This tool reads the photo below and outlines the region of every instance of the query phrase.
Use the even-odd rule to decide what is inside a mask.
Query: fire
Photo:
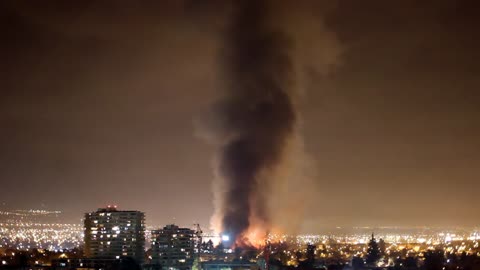
[[[267,229],[263,226],[256,224],[258,225],[252,225],[248,228],[247,232],[243,233],[241,238],[236,240],[235,245],[242,247],[253,247],[259,249],[265,247],[267,242],[272,243],[279,242],[279,239],[272,238],[271,235],[276,235],[281,234],[280,230],[276,229]]]
[[[242,235],[241,239],[237,239],[236,241],[236,245],[239,246],[247,246],[251,247],[260,248],[264,245],[268,235],[266,231],[261,228],[255,227],[250,227],[247,232]]]

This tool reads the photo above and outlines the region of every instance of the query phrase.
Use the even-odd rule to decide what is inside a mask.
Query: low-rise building
[[[173,224],[165,226],[163,229],[157,230],[152,230],[151,234],[152,236],[152,264],[160,265],[165,270],[188,270],[192,268],[195,254],[196,240],[196,231],[189,228],[181,228]]]

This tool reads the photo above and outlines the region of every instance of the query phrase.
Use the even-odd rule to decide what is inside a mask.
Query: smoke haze
[[[18,1],[0,1],[0,124],[0,178],[3,184],[1,206],[13,209],[34,209],[41,206],[65,212],[64,222],[78,222],[81,214],[113,202],[124,208],[146,211],[148,225],[161,226],[172,222],[187,226],[195,222],[206,225],[212,215],[212,157],[216,150],[214,165],[220,165],[221,147],[231,139],[218,108],[194,129],[191,120],[209,109],[215,100],[226,98],[232,92],[226,86],[226,74],[219,74],[226,63],[219,64],[219,48],[225,48],[225,27],[232,24],[231,1],[210,0],[120,1]],[[480,23],[475,1],[432,0],[428,1],[272,0],[266,21],[276,31],[281,30],[288,37],[293,89],[289,94],[296,110],[295,125],[277,169],[262,173],[274,175],[273,186],[262,188],[272,228],[289,232],[314,233],[338,226],[477,226],[480,221],[477,213],[480,166],[480,98],[479,55],[480,39],[476,38]],[[225,190],[218,169],[214,189]],[[194,132],[207,136],[212,145],[194,137]],[[219,191],[215,204],[217,209],[224,197]]]

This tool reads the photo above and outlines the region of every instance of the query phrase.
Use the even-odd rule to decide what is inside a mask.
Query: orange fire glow
[[[267,229],[265,225],[253,223],[249,228],[242,236],[241,238],[236,240],[235,243],[236,246],[245,247],[253,247],[257,249],[263,248],[267,242],[273,243],[278,241],[278,239],[273,239],[268,235],[273,234],[281,234],[280,230],[276,229]]]

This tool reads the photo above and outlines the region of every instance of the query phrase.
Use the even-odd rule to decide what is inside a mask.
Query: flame
[[[259,227],[250,227],[247,232],[242,235],[241,239],[237,239],[236,244],[239,246],[243,246],[243,247],[247,246],[249,247],[260,248],[264,245],[268,235],[264,229]]]
[[[274,243],[281,242],[281,238],[271,237],[274,235],[282,235],[282,231],[277,228],[273,228],[267,229],[267,227],[262,224],[252,224],[245,233],[243,233],[241,237],[235,241],[235,246],[240,247],[252,247],[258,249],[264,248],[267,243]]]

